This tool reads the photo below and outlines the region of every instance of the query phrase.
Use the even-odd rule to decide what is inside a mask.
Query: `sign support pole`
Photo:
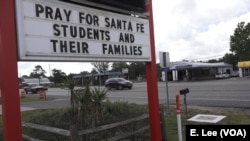
[[[168,69],[166,66],[165,71],[165,78],[166,86],[166,90],[167,104],[167,112],[169,115],[170,111],[170,107],[169,109],[170,105],[169,98],[169,94],[168,90],[169,92],[168,87]]]
[[[157,77],[156,64],[155,51],[154,32],[153,18],[152,5],[152,0],[148,0],[147,10],[149,13],[149,18],[150,36],[151,56],[151,62],[146,62],[146,67],[147,81],[148,101],[149,111],[150,125],[151,141],[162,141],[161,129],[160,122],[159,103],[158,92]]]
[[[167,106],[167,113],[168,115],[170,111],[169,110],[169,101],[168,86],[168,70],[170,66],[170,64],[169,53],[167,52],[160,52],[159,55],[160,61],[160,65],[164,70],[165,75],[166,89]]]
[[[15,7],[14,0],[0,0],[0,85],[2,104],[3,129],[4,133],[4,141],[22,141],[22,135],[20,105],[19,88],[18,84],[17,53],[16,37],[15,16]]]

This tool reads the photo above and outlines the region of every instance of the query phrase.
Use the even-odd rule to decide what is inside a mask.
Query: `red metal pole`
[[[3,121],[4,141],[22,141],[21,121],[20,104],[18,76],[17,65],[17,51],[16,38],[15,15],[15,9],[14,0],[0,0],[0,86],[2,102],[2,113]]]
[[[152,4],[152,0],[148,0],[147,10],[149,14],[149,18],[150,34],[151,55],[152,60],[151,61],[146,63],[147,84],[148,97],[149,115],[150,121],[150,125],[151,141],[162,141],[162,136],[161,131],[160,120],[159,105],[158,90],[157,79],[156,62],[155,51],[154,32],[153,17]]]

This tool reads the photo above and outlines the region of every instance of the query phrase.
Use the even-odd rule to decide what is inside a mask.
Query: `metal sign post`
[[[165,78],[166,86],[166,90],[167,104],[167,112],[169,115],[170,111],[170,107],[169,109],[170,105],[169,107],[170,104],[169,99],[168,84],[168,76],[167,72],[168,68],[165,68]]]
[[[184,95],[184,102],[185,108],[186,118],[187,116],[187,105],[186,98],[186,94],[189,93],[189,89],[188,88],[180,90],[180,94],[183,95]]]
[[[166,85],[166,89],[167,105],[167,113],[168,113],[170,112],[169,107],[170,104],[169,101],[168,85],[168,68],[170,65],[169,53],[167,52],[161,52],[159,53],[160,61],[160,65],[163,69],[164,67],[165,79]]]

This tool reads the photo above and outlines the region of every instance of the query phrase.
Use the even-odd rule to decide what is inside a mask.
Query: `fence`
[[[57,134],[64,136],[69,137],[71,141],[79,141],[80,136],[97,132],[101,131],[106,130],[120,126],[128,124],[142,120],[146,119],[150,116],[146,115],[143,115],[138,117],[123,121],[110,124],[97,127],[89,129],[77,131],[76,126],[72,125],[69,130],[61,129],[53,127],[49,127],[47,126],[30,123],[22,122],[22,126],[43,131],[44,131]],[[115,141],[126,138],[135,134],[143,131],[149,128],[149,126],[147,125],[133,131],[120,135],[106,139],[102,140],[105,141]],[[41,141],[43,140],[36,139],[26,135],[23,135],[23,138],[32,141]]]
[[[69,130],[62,129],[58,128],[35,124],[32,123],[22,122],[22,126],[25,127],[39,130],[48,132],[53,133],[67,137],[71,140],[69,141],[80,141],[80,136],[94,133],[102,131],[107,130],[121,126],[129,124],[140,121],[145,120],[149,118],[149,115],[147,114],[141,116],[123,121],[110,124],[96,127],[88,129],[78,131],[76,127],[77,126],[71,125],[69,129]],[[146,125],[144,126],[129,132],[123,133],[125,134],[120,134],[110,138],[101,140],[102,141],[117,141],[131,136],[146,130],[149,129],[149,125]],[[161,116],[160,115],[161,119],[162,136],[162,140],[165,141],[166,141],[165,126],[163,110],[160,110]],[[43,140],[33,138],[29,136],[23,134],[23,138],[30,141],[41,141]]]

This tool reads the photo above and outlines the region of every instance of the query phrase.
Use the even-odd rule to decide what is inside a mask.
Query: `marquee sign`
[[[78,5],[63,2],[56,0],[16,0],[16,13],[17,23],[19,59],[25,61],[86,61],[142,61],[146,62],[151,61],[150,42],[149,24],[148,20],[114,13],[90,8]]]

